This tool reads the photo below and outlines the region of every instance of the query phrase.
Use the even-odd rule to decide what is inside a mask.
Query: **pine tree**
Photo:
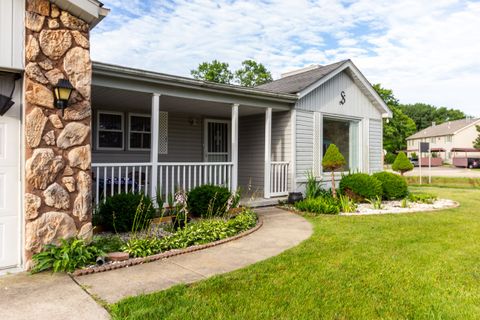
[[[332,187],[332,194],[335,199],[336,197],[336,191],[335,184],[334,171],[340,168],[346,164],[346,161],[344,157],[340,152],[337,146],[332,143],[328,148],[322,160],[322,167],[328,171],[331,171]]]
[[[478,125],[477,124],[476,129],[479,134],[477,138],[473,141],[473,147],[477,149],[480,149],[480,125]]]
[[[405,172],[407,172],[413,170],[414,166],[413,165],[407,157],[405,153],[400,151],[392,165],[392,170],[399,172],[403,176]]]

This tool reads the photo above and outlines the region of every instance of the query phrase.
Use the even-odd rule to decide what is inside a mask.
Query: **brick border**
[[[192,246],[182,249],[175,249],[146,257],[138,258],[132,258],[125,261],[115,263],[101,266],[91,267],[93,268],[78,269],[69,275],[76,277],[90,274],[103,272],[123,268],[164,259],[197,251],[220,245],[229,242],[239,239],[251,234],[259,229],[263,226],[263,218],[258,217],[257,225],[255,227],[231,237],[205,244]]]

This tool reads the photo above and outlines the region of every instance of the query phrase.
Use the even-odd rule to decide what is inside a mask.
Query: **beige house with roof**
[[[407,138],[407,150],[408,154],[418,153],[419,142],[429,142],[432,150],[447,163],[453,163],[453,158],[480,157],[480,150],[473,149],[473,141],[479,136],[475,126],[480,125],[480,119],[467,118],[454,121],[450,121],[437,125],[434,124],[426,129],[422,130]]]

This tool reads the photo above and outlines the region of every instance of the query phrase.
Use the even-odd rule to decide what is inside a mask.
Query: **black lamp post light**
[[[64,110],[68,107],[68,103],[72,92],[74,88],[70,82],[66,79],[60,79],[54,89],[55,105],[56,108],[62,110],[62,118],[64,115]]]

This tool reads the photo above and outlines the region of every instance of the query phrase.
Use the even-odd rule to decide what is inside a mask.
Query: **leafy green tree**
[[[332,194],[335,199],[336,197],[336,191],[335,184],[334,171],[340,168],[346,164],[346,161],[344,157],[341,153],[338,148],[335,144],[330,144],[322,160],[322,167],[328,171],[331,171]]]
[[[393,116],[391,119],[385,119],[384,122],[383,139],[384,149],[391,153],[396,153],[397,151],[406,149],[406,138],[416,132],[416,126],[414,121],[409,117],[403,113],[399,107],[399,102],[395,97],[392,91],[393,90],[382,88],[380,84],[375,84],[373,87],[388,106],[392,110]]]
[[[397,156],[393,164],[392,165],[392,170],[399,172],[403,176],[405,172],[407,172],[413,170],[414,166],[413,165],[407,157],[405,153],[402,150]]]
[[[233,80],[234,76],[232,72],[229,68],[229,64],[227,63],[221,62],[217,60],[213,60],[212,62],[204,62],[199,65],[196,69],[190,71],[191,75],[196,79],[204,80],[224,84],[231,84],[232,80]]]
[[[480,125],[478,125],[477,124],[476,129],[479,134],[477,138],[473,141],[473,147],[477,149],[480,149]]]
[[[455,109],[449,109],[445,107],[436,107],[432,105],[421,103],[416,103],[414,104],[402,104],[398,106],[402,112],[411,118],[415,123],[418,131],[422,130],[432,125],[433,122],[440,124],[448,121],[452,121],[465,118],[466,117],[465,113],[459,110]]]
[[[260,85],[269,82],[273,80],[271,74],[264,65],[253,60],[246,60],[242,62],[242,67],[235,71],[235,77],[237,82],[242,86],[248,87],[252,87]]]

